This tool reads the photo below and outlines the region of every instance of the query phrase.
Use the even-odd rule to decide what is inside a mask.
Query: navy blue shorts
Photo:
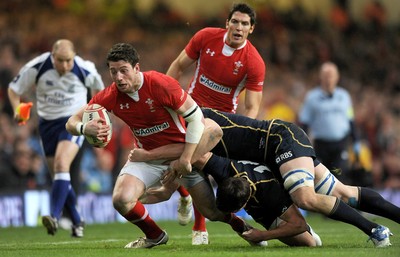
[[[80,148],[82,145],[84,140],[84,136],[76,136],[72,135],[66,130],[65,125],[69,117],[58,118],[60,119],[50,120],[46,120],[42,118],[39,119],[39,131],[45,156],[54,156],[56,151],[57,146],[60,141],[67,140],[76,143]]]

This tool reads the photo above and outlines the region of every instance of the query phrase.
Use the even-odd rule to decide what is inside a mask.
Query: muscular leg
[[[333,184],[334,188],[331,192],[326,192],[325,190],[321,190],[321,194],[331,194],[331,195],[339,198],[352,207],[359,210],[369,213],[381,216],[392,220],[400,224],[400,208],[391,203],[383,198],[379,193],[371,189],[363,187],[357,187],[343,184],[342,182],[335,178],[335,181],[331,181],[326,184],[328,184],[327,188]],[[327,176],[327,172],[326,168],[322,165],[318,165],[316,168],[316,181],[324,181]]]
[[[133,224],[137,226],[141,229],[148,239],[156,239],[160,237],[163,233],[162,229],[155,223],[150,216],[148,212],[142,203],[137,199],[144,194],[145,190],[145,186],[143,182],[137,178],[133,176],[128,174],[123,175],[118,177],[115,185],[112,198],[114,207],[126,220]]]
[[[356,208],[362,211],[385,217],[394,221],[400,224],[400,208],[391,203],[383,198],[380,194],[373,190],[368,188],[360,187],[359,189],[360,191],[358,205]]]
[[[336,197],[325,195],[316,194],[314,190],[314,167],[312,159],[308,157],[300,157],[283,164],[280,168],[282,176],[285,180],[285,187],[289,192],[296,205],[303,209],[320,213],[325,215],[330,218],[354,225],[368,235],[372,234],[371,230],[379,225],[368,220],[355,210]],[[304,179],[303,186],[294,186]],[[306,174],[299,178],[296,174],[300,173]],[[295,174],[290,177],[289,174]]]

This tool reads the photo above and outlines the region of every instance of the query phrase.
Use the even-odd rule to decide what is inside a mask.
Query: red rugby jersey
[[[121,119],[131,128],[138,142],[138,146],[148,150],[168,144],[175,143],[184,143],[186,131],[185,123],[182,117],[177,114],[174,110],[179,109],[187,99],[187,94],[176,80],[164,74],[154,71],[141,72],[143,73],[143,84],[138,91],[138,99],[135,100],[127,94],[118,91],[115,82],[94,96],[91,100],[89,104],[96,103],[101,105]]]

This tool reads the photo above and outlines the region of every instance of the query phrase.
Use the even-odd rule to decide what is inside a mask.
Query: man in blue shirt
[[[338,86],[339,76],[339,72],[337,66],[331,62],[327,62],[322,64],[320,71],[320,77],[321,85],[308,92],[299,114],[299,121],[302,127],[314,140],[314,148],[319,159],[332,171],[337,170],[336,176],[342,181],[347,184],[354,184],[349,177],[350,164],[349,157],[349,148],[352,141],[354,145],[354,150],[357,160],[360,149],[360,141],[354,123],[354,114],[352,102],[350,95],[346,89]]]

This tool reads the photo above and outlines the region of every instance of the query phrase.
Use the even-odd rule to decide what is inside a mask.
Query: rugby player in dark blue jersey
[[[306,133],[295,124],[279,120],[258,120],[239,115],[222,112],[207,108],[203,110],[204,117],[214,120],[223,130],[223,137],[217,146],[211,151],[217,155],[239,160],[250,160],[268,165],[291,196],[294,203],[302,209],[323,214],[330,218],[354,225],[366,233],[377,247],[391,246],[389,238],[391,234],[388,228],[370,221],[362,216],[356,209],[388,218],[400,224],[400,208],[385,200],[379,193],[364,187],[347,186],[342,183],[321,163],[317,160],[314,150]],[[217,165],[214,169],[218,169]]]
[[[255,221],[268,230],[259,230],[254,228],[241,234],[243,238],[253,241],[267,241],[275,238],[290,246],[322,246],[321,239],[306,222],[298,209],[293,203],[290,196],[277,179],[271,170],[265,165],[249,161],[235,161],[223,157],[215,156],[210,160],[211,152],[202,159],[205,164],[202,168],[203,172],[207,175],[211,175],[218,185],[217,189],[216,200],[217,207],[223,212],[232,213],[236,212],[243,208]],[[201,160],[196,163],[200,164]],[[217,165],[218,169],[214,169]]]

